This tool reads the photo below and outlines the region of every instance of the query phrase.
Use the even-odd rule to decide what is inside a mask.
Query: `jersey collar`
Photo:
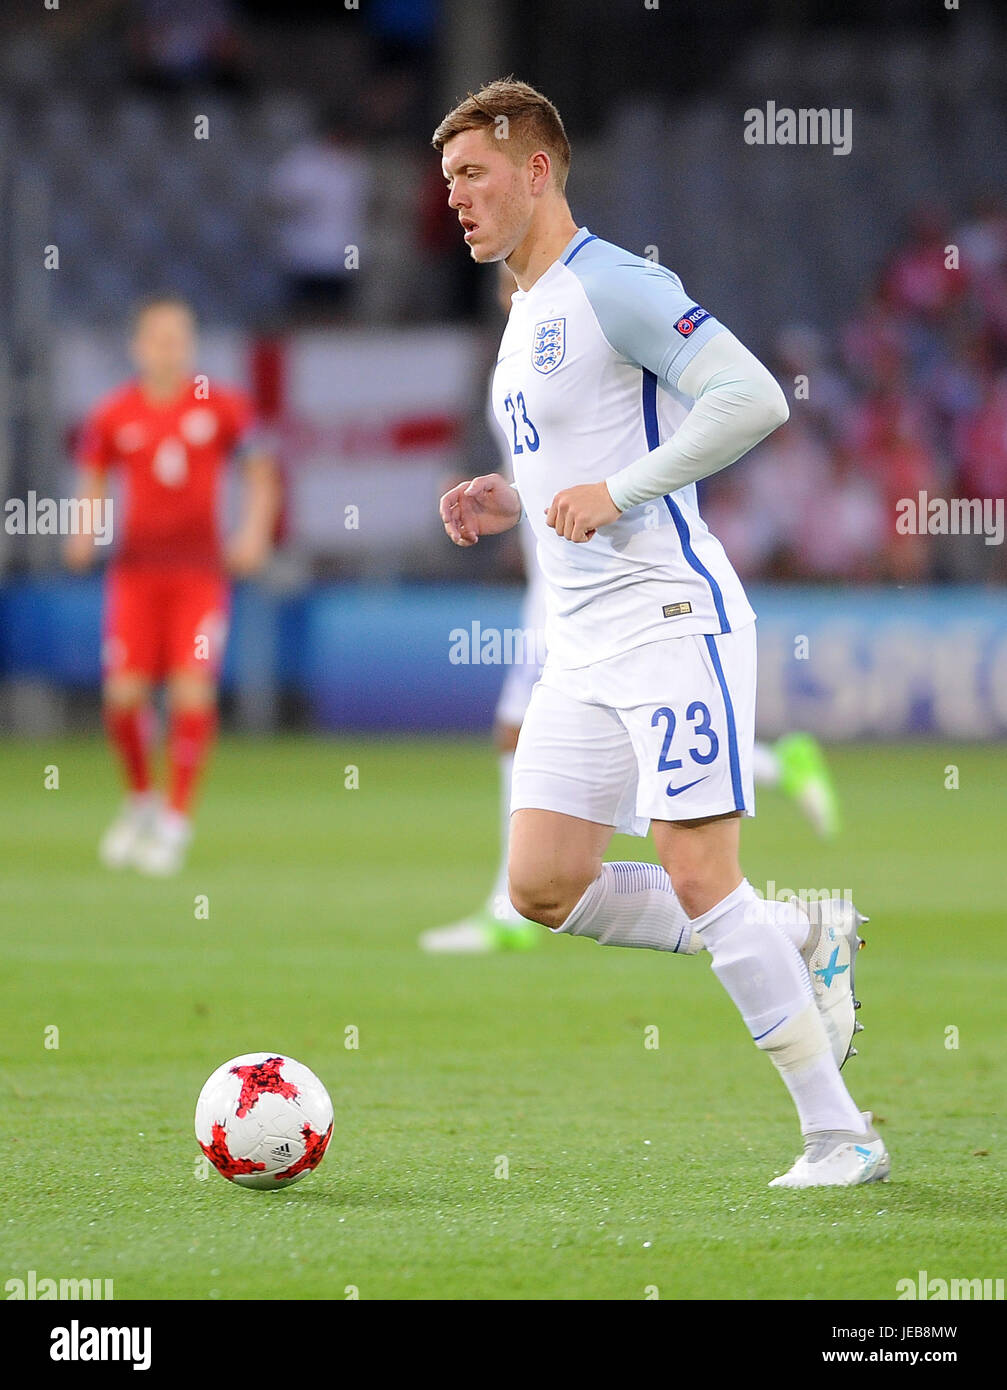
[[[591,233],[587,227],[580,227],[561,253],[559,259],[563,265],[568,265],[584,246],[589,242],[598,239],[595,235]]]
[[[597,239],[595,235],[590,233],[588,227],[580,227],[562,250],[557,258],[538,279],[529,291],[515,290],[512,296],[512,300],[520,301],[524,300],[534,293],[556,273],[557,267],[566,266],[588,242]]]

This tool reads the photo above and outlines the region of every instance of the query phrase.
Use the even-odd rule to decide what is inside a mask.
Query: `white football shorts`
[[[645,836],[651,820],[684,821],[737,811],[754,816],[753,751],[756,695],[756,638],[754,622],[728,634],[688,635],[647,644],[602,662],[572,670],[553,669],[548,660],[534,688],[517,744],[513,769],[511,810],[544,808],[613,827],[623,833]]]

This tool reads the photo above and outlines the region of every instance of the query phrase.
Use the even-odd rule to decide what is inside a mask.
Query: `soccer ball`
[[[195,1133],[203,1153],[225,1178],[244,1187],[276,1190],[299,1180],[320,1164],[332,1134],[333,1106],[324,1086],[309,1068],[284,1055],[263,1052],[242,1055],[223,1064],[208,1078],[199,1095],[195,1115]]]

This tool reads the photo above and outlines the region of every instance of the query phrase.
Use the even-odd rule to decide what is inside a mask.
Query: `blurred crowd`
[[[13,12],[39,17],[30,0],[10,0],[10,14],[0,15],[0,74],[19,95],[18,111],[32,137],[28,173],[45,173],[54,213],[53,239],[71,248],[52,294],[55,313],[66,321],[98,322],[150,286],[151,267],[191,299],[204,320],[267,330],[295,325],[480,323],[495,334],[493,279],[470,262],[425,135],[440,114],[440,0],[370,0],[361,8],[290,6],[288,0],[83,0],[76,23],[50,27],[18,44]],[[930,201],[917,207],[876,274],[868,266],[878,234],[849,215],[849,242],[864,259],[864,283],[850,285],[848,322],[791,322],[772,343],[750,343],[776,372],[791,402],[791,420],[744,461],[701,486],[701,508],[745,578],[812,581],[1003,582],[1007,577],[1004,547],[974,536],[898,533],[898,502],[919,497],[1003,500],[1007,491],[1007,202],[991,195],[964,212]],[[570,77],[591,49],[589,25],[570,54],[517,4],[505,6],[531,53],[561,53],[558,100],[583,127],[589,107],[601,122],[606,103]],[[216,93],[211,140],[194,148],[187,99]],[[607,182],[597,168],[583,181],[593,229],[605,236],[605,216],[592,211]],[[649,214],[659,225],[672,197],[666,188],[655,194]],[[718,261],[704,250],[703,262],[714,299]],[[68,93],[64,111],[49,98],[53,89]],[[725,183],[733,176],[727,162],[714,172]],[[577,5],[552,7],[575,18]],[[507,573],[505,547],[496,562]]]
[[[702,511],[744,577],[814,581],[979,582],[1007,580],[1003,545],[987,545],[982,535],[900,534],[895,525],[901,499],[1004,499],[1007,494],[1007,202],[988,196],[959,224],[942,207],[928,202],[913,213],[904,238],[888,258],[856,313],[831,338],[808,326],[792,325],[779,333],[772,365],[791,401],[791,419],[744,462],[705,484]]]
[[[1001,582],[1007,579],[1004,546],[987,544],[984,535],[902,534],[896,527],[899,501],[926,499],[1004,499],[1007,495],[1007,201],[990,194],[959,220],[935,201],[918,205],[850,319],[827,331],[797,322],[781,329],[769,361],[791,400],[791,420],[743,463],[708,481],[701,490],[702,510],[744,578],[820,582]],[[290,315],[351,317],[361,277],[345,269],[343,246],[358,243],[368,212],[370,173],[365,143],[331,113],[315,137],[285,154],[271,175]],[[414,246],[441,318],[484,317],[488,300],[459,239],[435,164],[419,198]]]
[[[703,513],[744,577],[797,581],[980,582],[1007,580],[1004,546],[987,544],[984,535],[902,534],[895,527],[901,500],[1007,498],[1007,201],[990,194],[960,220],[936,202],[920,204],[850,319],[827,332],[798,322],[781,329],[769,362],[791,400],[791,420],[743,463],[706,482],[701,491]],[[344,268],[343,246],[356,241],[367,214],[369,173],[364,146],[336,117],[328,117],[315,138],[284,155],[272,175],[291,314],[351,313],[358,277]],[[487,304],[445,204],[441,179],[435,166],[419,204],[415,253],[427,261],[442,317],[476,317]]]

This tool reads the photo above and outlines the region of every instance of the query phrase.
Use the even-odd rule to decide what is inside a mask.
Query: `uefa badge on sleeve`
[[[535,370],[543,374],[548,374],[557,369],[564,359],[566,346],[566,319],[563,317],[540,321],[534,325],[531,357]]]
[[[704,321],[710,317],[709,313],[699,305],[694,305],[674,325],[677,332],[683,337],[689,337]]]

